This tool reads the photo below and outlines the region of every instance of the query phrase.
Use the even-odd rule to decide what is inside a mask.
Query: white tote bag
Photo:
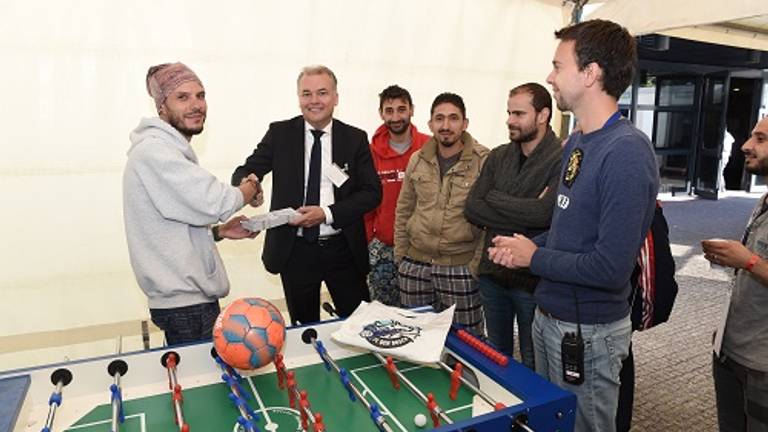
[[[339,330],[333,333],[332,337],[335,341],[409,361],[422,364],[438,362],[452,321],[455,305],[439,313],[427,312],[418,312],[384,305],[377,301],[369,303],[362,302],[358,307],[343,323]]]

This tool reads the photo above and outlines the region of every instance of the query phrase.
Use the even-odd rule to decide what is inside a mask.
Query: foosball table
[[[340,321],[327,321],[316,325],[288,328],[282,354],[272,364],[253,371],[235,371],[218,358],[210,343],[200,343],[12,371],[0,372],[0,404],[4,405],[7,429],[0,418],[0,432],[57,431],[81,432],[102,431],[144,432],[197,431],[213,432],[300,431],[415,431],[427,429],[438,431],[573,431],[577,397],[548,382],[517,362],[498,353],[472,336],[451,331],[447,337],[441,361],[435,365],[414,364],[339,345],[330,336],[340,325]]]

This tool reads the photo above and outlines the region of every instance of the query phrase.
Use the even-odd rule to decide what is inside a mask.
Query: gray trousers
[[[723,432],[768,432],[768,373],[748,368],[723,355],[719,358],[713,354],[713,376],[715,389],[719,430]]]

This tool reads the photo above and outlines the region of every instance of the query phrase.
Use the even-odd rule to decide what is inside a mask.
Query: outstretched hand
[[[292,219],[288,224],[295,226],[299,226],[306,228],[316,226],[326,221],[325,213],[321,207],[317,206],[304,206],[297,209],[299,215]]]
[[[220,237],[235,240],[249,238],[255,238],[260,232],[258,231],[252,232],[246,229],[242,226],[241,222],[249,218],[245,216],[241,215],[232,218],[228,221],[218,227],[218,233]]]

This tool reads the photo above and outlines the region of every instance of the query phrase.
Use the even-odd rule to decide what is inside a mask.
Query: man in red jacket
[[[394,262],[394,242],[393,235],[396,205],[409,159],[414,152],[420,149],[430,137],[419,132],[411,122],[414,110],[411,96],[407,90],[396,85],[392,85],[383,90],[380,96],[379,114],[384,123],[374,133],[371,143],[371,151],[375,168],[380,178],[383,192],[381,204],[365,216],[371,270],[368,276],[368,282],[372,300],[377,300],[385,304],[396,306],[400,305],[397,281],[397,268]]]

